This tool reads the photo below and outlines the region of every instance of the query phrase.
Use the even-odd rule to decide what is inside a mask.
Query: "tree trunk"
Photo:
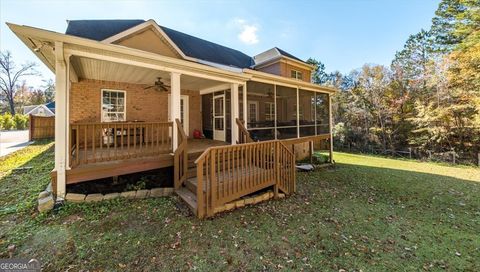
[[[15,115],[15,107],[13,97],[9,96],[7,97],[10,109],[10,113],[13,115]]]

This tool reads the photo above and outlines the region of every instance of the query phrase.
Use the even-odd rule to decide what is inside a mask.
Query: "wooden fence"
[[[30,115],[29,118],[29,139],[30,141],[35,140],[51,138],[55,137],[55,116],[47,117]]]

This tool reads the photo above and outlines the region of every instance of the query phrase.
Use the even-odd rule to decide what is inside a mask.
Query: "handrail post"
[[[203,173],[204,161],[203,159],[196,165],[197,169],[197,189],[196,187],[197,193],[196,191],[197,197],[197,217],[201,219],[205,216],[205,209],[208,209],[208,203],[204,203],[204,196],[203,187],[204,189],[203,182]],[[208,189],[206,193],[208,194]]]
[[[252,138],[251,139],[250,134],[244,125],[244,121],[243,121],[238,118],[236,118],[236,123],[239,129],[238,128],[239,138],[239,143],[247,143],[254,142]]]
[[[217,190],[216,169],[216,151],[217,150],[213,149],[210,154],[210,184],[211,194],[210,198],[211,204],[211,209],[208,210],[208,216],[213,216],[214,211],[216,207],[217,194]]]
[[[182,183],[186,181],[187,177],[188,167],[188,147],[187,138],[184,138],[183,141],[184,141],[183,158],[183,171],[182,176],[183,174]]]
[[[184,132],[183,127],[179,119],[175,119],[176,126],[178,139],[177,140],[177,147],[174,152],[174,188],[176,189],[180,188],[181,184],[185,181],[187,176],[188,162],[187,138]]]
[[[178,155],[176,152],[174,155],[174,187],[175,190],[179,188],[179,180],[178,163]]]
[[[280,174],[280,143],[278,140],[275,142],[274,155],[275,175],[274,195],[274,198],[278,200],[279,194],[278,190],[279,192]]]

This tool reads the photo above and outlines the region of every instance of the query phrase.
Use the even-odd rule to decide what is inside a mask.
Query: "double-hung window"
[[[291,70],[291,78],[293,78],[301,80],[303,79],[303,76],[302,72],[295,70]]]
[[[111,90],[103,89],[102,92],[102,122],[111,122],[126,121],[126,92],[118,90]]]

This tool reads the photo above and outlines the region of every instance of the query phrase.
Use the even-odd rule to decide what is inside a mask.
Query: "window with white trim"
[[[274,121],[275,117],[275,104],[271,102],[265,102],[265,120],[268,121]]]
[[[293,78],[301,80],[303,79],[303,76],[302,72],[295,70],[291,70],[291,78]]]
[[[102,89],[102,122],[107,122],[126,121],[126,92],[118,90],[110,90]]]

